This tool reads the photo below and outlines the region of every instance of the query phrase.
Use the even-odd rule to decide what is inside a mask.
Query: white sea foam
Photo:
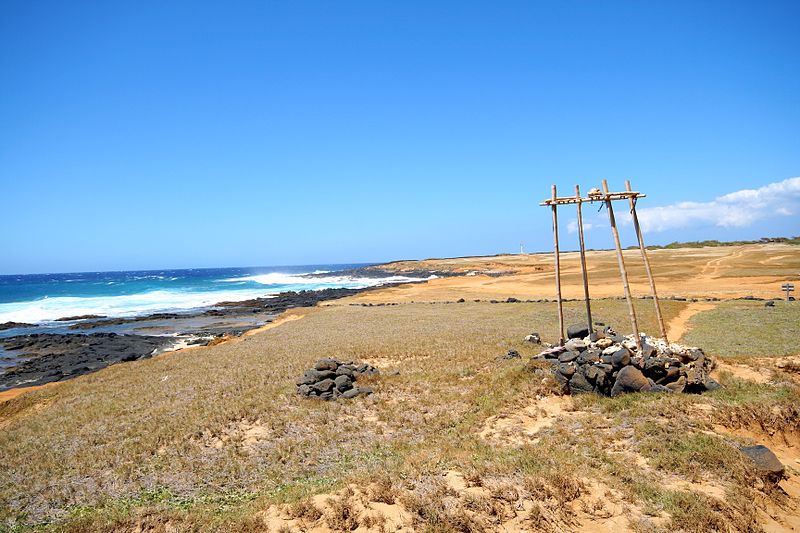
[[[130,295],[86,297],[51,297],[34,301],[5,303],[0,304],[0,323],[10,321],[32,323],[52,321],[59,318],[92,314],[113,317],[133,316],[164,311],[178,311],[208,306],[224,301],[240,301],[267,295],[271,291],[250,289],[200,292],[176,291],[154,291]]]
[[[395,283],[422,281],[422,279],[403,276],[394,276],[382,278],[373,278],[331,275],[310,277],[305,274],[270,273],[218,280],[222,290],[204,291],[158,290],[129,295],[78,297],[44,297],[35,301],[0,303],[0,323],[11,321],[30,323],[43,323],[70,316],[99,315],[111,317],[122,317],[142,315],[158,312],[187,310],[210,306],[223,301],[239,301],[266,296],[284,291],[321,290],[328,288],[363,288]],[[252,283],[261,287],[235,288]]]
[[[337,287],[348,288],[363,288],[394,283],[403,283],[423,281],[423,278],[415,278],[404,276],[394,276],[379,278],[344,276],[333,275],[308,277],[308,274],[267,273],[248,276],[224,279],[220,281],[232,283],[251,282],[271,286],[282,286],[287,290],[318,290]],[[424,279],[435,279],[435,275]]]

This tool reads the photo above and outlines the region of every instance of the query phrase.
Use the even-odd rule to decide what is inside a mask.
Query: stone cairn
[[[554,376],[566,392],[572,394],[594,392],[602,395],[615,396],[630,392],[677,392],[698,393],[719,388],[720,384],[710,377],[709,373],[715,366],[714,360],[699,348],[686,346],[642,335],[641,350],[637,347],[635,335],[618,336],[611,327],[606,326],[602,332],[591,333],[586,325],[572,325],[567,330],[568,341],[562,346],[549,347],[533,358],[552,362]],[[533,338],[534,334],[525,339],[535,343]]]
[[[368,376],[380,374],[378,369],[365,363],[355,363],[351,361],[341,361],[329,358],[324,358],[316,362],[314,368],[307,370],[301,378],[296,382],[297,388],[297,393],[304,397],[325,400],[347,399],[370,395],[374,392],[371,387],[359,387],[354,384],[360,376]]]

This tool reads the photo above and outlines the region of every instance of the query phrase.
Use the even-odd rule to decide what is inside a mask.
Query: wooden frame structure
[[[580,259],[588,328],[591,335],[595,332],[592,319],[585,251],[585,246],[582,215],[582,203],[602,202],[607,210],[612,234],[614,241],[623,290],[627,303],[631,325],[637,340],[637,345],[641,350],[641,338],[626,269],[612,202],[623,200],[628,202],[637,240],[648,279],[662,338],[668,342],[660,305],[636,210],[636,200],[647,196],[631,189],[630,180],[626,181],[626,190],[622,192],[609,192],[607,180],[602,180],[602,189],[591,189],[585,198],[581,196],[579,186],[575,186],[575,196],[557,197],[556,184],[551,186],[551,197],[543,201],[540,206],[551,206],[553,223],[556,291],[559,323],[559,344],[564,345],[564,326],[563,303],[561,291],[560,255],[557,210],[559,206],[575,204],[577,208],[577,220],[580,251]]]

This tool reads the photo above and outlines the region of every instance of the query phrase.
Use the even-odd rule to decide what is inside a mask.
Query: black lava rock
[[[297,387],[296,392],[303,397],[327,400],[335,400],[339,398],[347,399],[372,394],[373,390],[369,387],[355,387],[355,381],[361,376],[379,374],[378,369],[364,363],[358,364],[349,361],[345,362],[330,358],[318,360],[313,368],[306,371],[300,379],[296,381]]]
[[[590,334],[588,325],[584,324],[574,324],[567,327],[567,336],[569,339],[578,338],[582,339]]]
[[[785,467],[770,449],[762,445],[757,445],[741,448],[741,452],[753,462],[758,472],[764,477],[770,481],[775,482],[779,482],[785,476]]]

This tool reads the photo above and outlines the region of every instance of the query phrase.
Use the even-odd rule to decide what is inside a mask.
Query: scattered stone
[[[329,358],[318,360],[313,368],[306,371],[300,379],[296,382],[298,394],[305,397],[326,400],[334,400],[340,398],[348,399],[372,394],[374,390],[370,387],[356,387],[355,382],[359,377],[379,374],[379,369],[363,363],[358,364],[351,361],[341,361]]]
[[[527,342],[530,342],[536,344],[541,344],[541,339],[539,334],[537,333],[533,333],[527,336],[523,339]]]
[[[770,449],[762,445],[756,445],[741,448],[741,452],[753,462],[760,474],[768,480],[775,483],[779,482],[785,476],[785,467]]]
[[[510,350],[504,355],[499,357],[499,359],[509,360],[512,359],[517,359],[521,358],[521,356],[518,351],[514,350]]]
[[[770,301],[765,302],[764,306],[767,307],[775,307],[775,302],[772,300],[768,300]]]

